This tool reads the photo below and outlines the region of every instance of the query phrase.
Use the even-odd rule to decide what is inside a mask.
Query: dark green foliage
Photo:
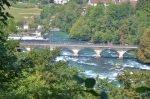
[[[100,94],[100,99],[109,99],[109,98],[106,92],[102,91]]]
[[[107,8],[110,10],[107,10],[107,13],[109,17],[115,20],[120,20],[128,17],[129,16],[133,15],[134,14],[134,10],[131,6],[130,3],[124,3],[126,4],[115,5],[117,4],[112,4]]]
[[[0,79],[1,77],[0,82],[0,88],[3,89],[7,90],[7,88],[9,84],[8,84],[13,78],[17,76],[17,69],[15,63],[17,61],[17,57],[15,55],[16,50],[15,47],[17,44],[17,42],[11,41],[7,42],[9,41],[6,41],[7,36],[6,38],[4,34],[3,36],[3,32],[1,32],[0,39]]]
[[[135,14],[135,10],[131,6],[129,3],[125,4],[118,4],[120,5],[111,4],[106,10],[100,3],[98,6],[94,7],[90,7],[87,9],[87,13],[82,19],[82,17],[78,19],[71,29],[70,33],[70,37],[72,38],[76,38],[80,40],[84,39],[95,43],[113,43],[117,44],[119,43],[123,44],[128,43],[136,43],[136,40],[137,38],[131,42],[129,42],[130,37],[134,37],[137,30],[135,31],[133,31],[131,25],[133,24],[129,24],[130,20],[132,21],[133,19],[128,20],[128,18],[129,18]],[[89,27],[84,27],[87,25]],[[86,39],[84,38],[88,37],[88,39]],[[136,22],[135,20],[134,22]]]
[[[149,97],[150,93],[150,88],[149,81],[150,81],[149,77],[150,71],[144,70],[135,70],[137,69],[130,71],[132,70],[129,70],[125,71],[123,74],[118,76],[118,80],[122,83],[124,84],[124,91],[128,91],[126,93],[130,98],[131,96],[135,98],[136,97],[140,98],[141,96],[145,99],[147,99]]]
[[[9,92],[8,93],[7,97],[13,96],[11,98],[15,99],[18,98],[38,98],[42,99],[50,97],[51,98],[57,99],[58,98],[66,99],[81,97],[95,97],[92,90],[88,90],[88,93],[82,89],[85,88],[81,86],[74,78],[77,73],[77,70],[68,67],[66,63],[62,62],[58,62],[56,63],[52,61],[57,55],[58,51],[57,50],[51,51],[47,50],[49,49],[46,49],[42,50],[35,50],[27,54],[26,53],[22,53],[18,54],[19,59],[17,63],[19,66],[19,67],[21,70],[20,76],[16,79],[15,78],[15,82],[12,82],[13,86],[12,85],[12,90]],[[90,84],[90,80],[96,80],[92,79],[88,79]]]
[[[90,40],[91,39],[90,34],[91,36],[91,31],[92,31],[90,27],[90,23],[88,21],[84,21],[87,19],[81,17],[74,25],[71,29],[70,32],[72,32],[68,35],[72,38],[83,40]]]
[[[92,89],[88,89],[84,91],[88,93],[89,93],[95,96],[99,96],[97,97],[101,96],[94,90]]]
[[[83,83],[86,81],[81,77],[78,75],[74,75],[75,80],[79,82],[78,83],[82,84]]]
[[[146,10],[147,9],[147,11],[150,11],[150,9],[149,9],[145,8],[148,7],[150,4],[150,0],[138,0],[136,8],[137,10],[141,10],[145,9]]]
[[[144,93],[145,92],[150,91],[150,88],[148,87],[143,86],[141,87],[136,88],[136,92],[140,93]]]
[[[138,52],[137,56],[138,54],[138,58],[141,62],[145,63],[150,64],[150,28],[147,28],[144,32],[140,40],[140,44]]]
[[[10,30],[15,30],[11,28],[14,26],[11,24],[8,25],[7,23],[11,23],[12,21],[8,18],[12,17],[5,11],[5,7],[10,7],[10,5],[8,1],[6,0],[0,0],[0,91],[3,90],[7,91],[9,88],[11,80],[15,78],[17,75],[18,77],[17,70],[15,63],[17,61],[17,57],[15,55],[16,50],[15,47],[18,43],[13,41],[7,41],[7,38],[9,34],[9,33],[13,32]]]
[[[93,88],[96,83],[95,79],[93,78],[89,78],[85,79],[85,87],[88,88]]]
[[[7,24],[6,20],[9,18],[7,17],[12,18],[13,18],[9,13],[5,11],[5,6],[9,8],[11,6],[9,2],[7,1],[9,0],[0,0],[0,22],[1,22],[6,25]]]
[[[46,30],[43,32],[47,32],[51,30],[50,29],[57,27],[69,33],[70,38],[73,38],[81,40],[90,41],[96,43],[103,43],[124,44],[139,44],[139,39],[145,28],[147,28],[150,24],[148,15],[149,11],[149,2],[145,1],[144,5],[140,3],[140,0],[137,5],[138,6],[136,7],[140,9],[134,9],[136,8],[132,7],[130,3],[115,4],[111,4],[106,8],[101,4],[96,5],[98,6],[93,7],[89,6],[85,6],[81,4],[77,4],[74,0],[71,1],[65,5],[53,5],[49,7],[47,6],[43,7],[43,11],[41,15],[42,20],[46,27],[44,29]],[[140,4],[144,6],[144,8],[137,7],[140,5]]]
[[[105,43],[124,44],[139,44],[139,39],[144,29],[148,27],[150,23],[148,20],[149,20],[149,17],[147,16],[147,12],[141,12],[144,10],[136,10],[129,4],[131,3],[124,3],[122,4],[110,4],[108,8],[106,10],[100,3],[98,6],[94,7],[90,7],[87,9],[87,13],[84,17],[82,16],[75,22],[70,31],[70,34],[69,34],[71,38],[75,38],[80,40],[84,40],[91,41],[95,43]]]
[[[68,1],[70,2],[64,5],[53,5],[49,7],[50,6],[43,6],[43,10],[41,14],[42,22],[47,25],[50,25],[51,28],[53,28],[57,27],[60,28],[65,31],[69,32],[72,26],[76,21],[80,15],[82,11],[82,7],[79,3],[78,5],[75,0],[70,0],[72,1]],[[50,28],[48,29],[49,31],[50,29]]]

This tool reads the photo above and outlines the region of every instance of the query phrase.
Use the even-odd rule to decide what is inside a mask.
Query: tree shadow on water
[[[100,99],[109,99],[109,98],[106,92],[104,91],[103,90],[100,94]]]

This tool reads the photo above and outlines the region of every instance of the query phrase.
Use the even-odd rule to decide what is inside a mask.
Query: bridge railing
[[[64,45],[68,46],[66,45],[71,46],[89,46],[93,47],[91,46],[95,47],[102,46],[115,47],[138,47],[135,45],[125,45],[117,44],[119,45],[115,44],[117,45],[113,44],[107,44],[101,43],[101,44],[87,43],[73,43],[67,42],[69,43],[65,42],[66,43],[58,42],[20,42],[21,45],[29,45],[33,46],[31,45],[36,46],[45,46],[56,45],[60,45],[64,46],[62,45],[66,46]]]

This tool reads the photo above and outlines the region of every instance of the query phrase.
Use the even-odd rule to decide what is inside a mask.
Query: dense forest
[[[19,46],[19,42],[7,40],[8,35],[14,31],[15,31],[13,23],[13,17],[6,12],[5,8],[11,6],[7,0],[0,0],[0,60],[0,98],[3,99],[60,99],[58,98],[65,99],[124,99],[149,99],[150,95],[150,72],[145,70],[125,70],[123,74],[118,75],[118,81],[123,85],[120,87],[110,82],[106,79],[103,80],[98,77],[94,79],[95,78],[88,78],[81,74],[79,72],[76,68],[70,67],[66,63],[62,62],[54,62],[55,58],[59,55],[59,48],[52,51],[48,50],[49,49],[37,50],[35,49],[28,53],[22,53],[18,52],[16,48]],[[149,41],[150,35],[150,28],[145,29],[148,25],[148,21],[146,21],[149,15],[149,13],[141,15],[142,11],[149,11],[145,6],[141,5],[138,10],[139,14],[139,17],[144,17],[139,23],[143,29],[139,32],[141,36],[142,34],[140,45],[139,55],[143,58],[150,59],[149,57],[150,51],[149,53],[150,47]],[[71,25],[65,25],[68,26],[64,28],[64,31],[72,31],[75,24],[81,24],[86,27],[81,30],[86,30],[85,28],[90,25],[82,24],[84,17],[79,15],[79,16],[75,14],[75,18],[71,17],[72,13],[77,13],[79,12],[69,12],[70,16],[62,17],[67,19],[63,20],[58,19],[58,21],[70,22]],[[52,12],[47,9],[48,11],[44,12],[41,16],[44,20],[48,17],[50,17]],[[108,33],[104,29],[103,31],[97,27],[95,27],[91,24],[90,26],[94,27],[92,29],[100,30],[96,32],[98,36],[100,33]],[[103,13],[107,12],[103,12],[103,8],[100,4],[96,7],[94,9],[100,8]],[[92,16],[98,11],[92,10],[88,10],[93,12],[86,12],[89,13],[94,13],[90,15]],[[128,7],[132,10],[128,4],[123,4],[123,6]],[[56,8],[61,12],[63,10],[57,6]],[[127,19],[129,15],[125,15],[123,20]],[[89,21],[97,19],[93,17],[93,19],[89,18]],[[135,28],[135,31],[140,31],[140,29]],[[45,5],[42,11],[46,11]],[[121,34],[125,32],[119,29]],[[130,13],[133,18],[132,13],[136,13],[131,11]],[[122,28],[126,27],[127,24],[122,26]],[[74,10],[79,8],[75,6]],[[61,24],[63,28],[65,24]],[[140,55],[144,50],[144,54]],[[119,19],[114,19],[115,22]],[[49,15],[45,14],[47,12],[49,13]],[[112,9],[115,5],[112,5]],[[138,24],[134,25],[138,27]],[[70,32],[70,36],[73,33]],[[147,59],[146,62],[150,62]],[[91,34],[95,32],[90,32]],[[85,40],[90,40],[89,38]],[[145,24],[145,27],[142,26]],[[91,16],[84,16],[89,17]]]
[[[142,34],[146,28],[150,25],[149,18],[149,12],[150,6],[149,1],[144,0],[139,0],[136,7],[131,6],[130,2],[126,3],[116,4],[109,4],[108,8],[107,6],[106,8],[103,4],[99,4],[96,6],[88,6],[84,4],[80,4],[76,3],[77,2],[73,0],[68,3],[68,4],[60,6],[61,5],[54,5],[50,7],[44,7],[41,17],[45,24],[45,20],[47,22],[51,22],[51,27],[58,27],[65,31],[69,33],[70,37],[75,39],[84,40],[96,43],[108,43],[119,44],[139,44],[139,40]]]

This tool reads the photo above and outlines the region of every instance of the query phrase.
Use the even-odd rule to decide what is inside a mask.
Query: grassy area
[[[12,3],[12,7],[21,8],[34,8],[36,5],[37,7],[37,5],[33,3],[29,3],[17,2],[18,3],[13,4],[15,3]]]
[[[36,16],[40,15],[41,11],[41,9],[37,8],[18,8],[10,7],[12,8],[6,10],[11,14],[11,15],[15,17],[15,19],[17,22],[22,20],[26,17]]]

